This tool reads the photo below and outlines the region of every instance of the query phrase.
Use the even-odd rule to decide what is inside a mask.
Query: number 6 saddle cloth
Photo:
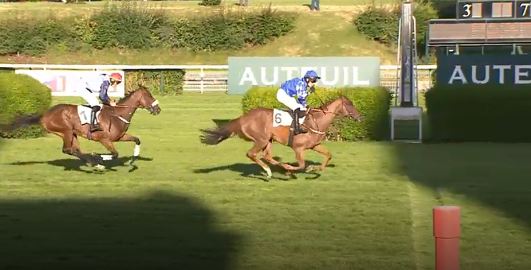
[[[293,120],[291,113],[288,111],[276,109],[274,109],[273,112],[273,127],[284,126],[291,126],[291,124]],[[300,124],[304,123],[304,121],[305,117],[303,117],[298,120]]]

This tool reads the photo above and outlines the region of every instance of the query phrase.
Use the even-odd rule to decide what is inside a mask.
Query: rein
[[[322,111],[325,115],[327,112],[331,113],[335,113],[336,112],[326,111],[322,109],[318,109],[310,108],[307,114],[308,116],[312,118],[312,120],[315,124],[317,126],[317,130],[307,126],[303,124],[307,129],[314,133],[321,135],[325,135],[327,133],[319,130],[319,127],[315,118],[311,113],[310,115],[311,110],[320,111]]]
[[[117,118],[123,122],[127,124],[130,124],[130,121],[129,121],[123,117],[113,112],[112,111],[111,116],[112,116]],[[125,108],[129,108],[134,106],[122,105],[117,104],[116,106],[110,106],[112,107]],[[158,100],[154,100],[151,105],[151,107],[153,107],[159,104]],[[133,114],[133,112],[129,112],[128,115],[128,116]]]

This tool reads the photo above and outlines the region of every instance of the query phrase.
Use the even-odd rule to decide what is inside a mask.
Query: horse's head
[[[155,115],[159,114],[161,111],[158,100],[155,99],[146,87],[142,86],[141,86],[133,93],[137,95],[138,95],[138,102],[137,100],[138,107],[146,109],[152,114]]]
[[[358,110],[357,110],[352,102],[347,98],[343,96],[340,99],[341,103],[341,107],[339,109],[338,113],[342,115],[343,116],[347,116],[357,121],[362,121],[362,117]]]

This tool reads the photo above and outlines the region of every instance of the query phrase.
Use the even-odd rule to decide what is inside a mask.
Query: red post
[[[459,249],[460,227],[460,208],[456,206],[442,206],[433,208],[433,231],[435,239],[435,270],[459,270]]]

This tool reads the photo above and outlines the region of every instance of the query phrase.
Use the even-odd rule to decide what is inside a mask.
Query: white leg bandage
[[[140,153],[140,145],[136,145],[135,143],[135,146],[133,156],[138,157]]]
[[[113,158],[113,156],[108,154],[103,154],[99,156],[101,156],[101,157],[104,161],[107,160],[112,160]]]

